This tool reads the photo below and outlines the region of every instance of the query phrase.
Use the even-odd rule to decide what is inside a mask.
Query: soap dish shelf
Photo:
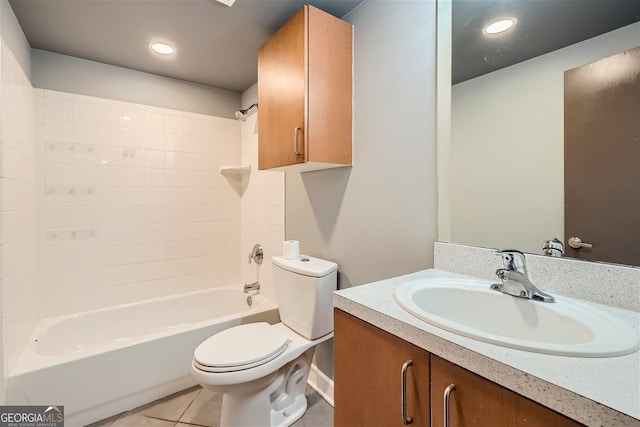
[[[220,173],[225,176],[232,177],[240,177],[249,174],[251,169],[250,165],[245,166],[220,166]]]

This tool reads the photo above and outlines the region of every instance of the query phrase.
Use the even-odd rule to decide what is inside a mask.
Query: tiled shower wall
[[[0,213],[1,222],[0,247],[1,273],[0,272],[2,343],[1,352],[0,403],[4,403],[6,380],[9,370],[19,356],[20,351],[37,320],[39,308],[38,301],[39,288],[37,268],[37,190],[37,154],[34,122],[35,114],[35,95],[30,81],[3,39],[1,45],[1,96],[0,113],[1,125],[0,154],[1,158],[0,189],[1,196]]]
[[[0,403],[5,403],[6,379],[35,325],[40,318],[243,281],[260,280],[265,294],[275,300],[270,257],[279,254],[284,236],[284,173],[257,170],[257,115],[250,116],[247,122],[33,88],[23,69],[3,39],[1,46],[0,161]],[[253,243],[263,243],[266,262],[257,270],[245,263]],[[251,165],[252,172],[237,179],[219,174],[220,165]]]
[[[258,280],[261,286],[261,293],[274,301],[277,301],[273,279],[273,267],[271,258],[282,254],[282,243],[285,238],[285,214],[284,177],[285,171],[261,171],[257,169],[258,159],[258,125],[257,121],[259,112],[253,110],[245,122],[241,122],[241,165],[251,165],[251,172],[242,178],[241,185],[242,198],[241,207],[241,219],[242,223],[241,238],[241,251],[240,264],[243,282],[248,283]],[[258,267],[255,263],[249,264],[247,256],[255,243],[260,243],[264,251],[264,263]],[[257,84],[245,92],[251,94],[254,89],[257,95]],[[246,106],[251,105],[253,99],[242,103]]]
[[[219,171],[220,165],[238,165],[240,158],[240,123],[234,120],[46,90],[37,90],[37,140],[43,159],[44,182],[39,190],[44,198],[39,237],[43,293],[42,316],[46,317],[231,283],[240,281],[240,193]]]

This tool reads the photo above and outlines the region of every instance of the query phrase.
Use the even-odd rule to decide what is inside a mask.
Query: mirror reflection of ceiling
[[[456,84],[529,59],[605,33],[624,26],[640,21],[640,0],[452,0],[452,84]],[[482,32],[483,27],[496,19],[515,16],[518,24],[500,35],[484,36]]]

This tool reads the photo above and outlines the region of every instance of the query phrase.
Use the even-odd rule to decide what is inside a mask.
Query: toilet
[[[305,390],[310,368],[316,345],[333,337],[332,294],[337,288],[337,263],[302,255],[296,259],[287,259],[279,256],[273,257],[274,281],[281,322],[274,325],[262,322],[246,324],[230,328],[214,335],[203,342],[195,349],[191,372],[193,378],[203,387],[223,394],[220,427],[253,426],[290,426],[305,413],[307,406]]]

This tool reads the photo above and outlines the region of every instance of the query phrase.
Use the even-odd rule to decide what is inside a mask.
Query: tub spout
[[[250,284],[245,284],[244,287],[244,293],[247,293],[251,291],[257,291],[260,289],[260,285],[258,281],[257,281]]]

